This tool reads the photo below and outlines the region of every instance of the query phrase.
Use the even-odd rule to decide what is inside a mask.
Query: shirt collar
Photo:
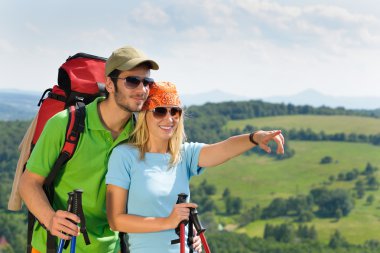
[[[106,130],[101,121],[100,116],[98,110],[98,104],[106,99],[104,98],[106,97],[98,97],[91,103],[87,105],[86,116],[86,125],[88,129],[99,130]]]
[[[100,118],[100,116],[98,110],[98,104],[106,99],[104,98],[106,97],[98,97],[91,103],[87,105],[87,109],[86,111],[87,115],[86,120],[86,125],[88,129],[108,131],[104,126]],[[123,130],[118,137],[114,142],[114,145],[117,145],[119,143],[128,139],[130,135],[134,128],[135,123],[135,121],[133,114],[126,124]]]

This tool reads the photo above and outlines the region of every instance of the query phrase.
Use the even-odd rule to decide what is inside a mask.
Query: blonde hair
[[[146,117],[147,111],[141,111],[138,115],[135,128],[130,137],[129,144],[136,147],[139,151],[139,156],[140,160],[145,160],[145,155],[148,151],[149,132],[147,124],[147,120]],[[179,117],[177,127],[169,141],[168,148],[168,152],[171,156],[169,163],[170,167],[174,166],[181,160],[181,156],[180,152],[181,146],[184,142],[186,140],[186,136],[184,128],[184,112],[181,113],[183,114]]]

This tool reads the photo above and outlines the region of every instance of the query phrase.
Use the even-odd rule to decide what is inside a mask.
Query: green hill
[[[339,172],[347,172],[355,168],[363,170],[368,162],[375,166],[380,168],[380,147],[367,144],[361,144],[341,142],[314,142],[292,141],[291,146],[295,151],[294,157],[281,161],[276,161],[269,158],[256,155],[238,157],[221,166],[207,169],[203,175],[195,178],[192,182],[196,185],[205,179],[210,183],[216,185],[217,191],[215,198],[219,206],[223,207],[221,197],[223,191],[227,186],[231,191],[231,195],[242,197],[245,208],[252,207],[259,203],[261,207],[267,206],[271,200],[277,197],[287,198],[299,194],[306,194],[313,188],[327,184],[331,175],[337,176]],[[352,243],[362,243],[367,240],[372,239],[380,240],[380,226],[378,210],[380,203],[380,191],[365,192],[374,195],[376,200],[371,206],[364,206],[364,200],[357,201],[354,209],[349,216],[342,218],[339,222],[335,222],[331,219],[314,219],[311,224],[315,224],[321,241],[327,241],[336,229],[340,229],[343,235]],[[239,232],[244,232],[250,235],[262,236],[265,223],[279,223],[290,220],[286,219],[276,219],[254,222],[243,228],[238,229]],[[330,184],[330,188],[343,188],[352,189],[356,182],[337,182]],[[320,161],[326,154],[334,158],[334,163],[322,165]],[[377,227],[372,225],[378,223]]]
[[[225,187],[229,188],[232,195],[242,197],[245,209],[258,205],[265,207],[275,198],[286,198],[300,194],[307,195],[312,188],[320,187],[327,184],[329,188],[344,188],[353,190],[356,180],[348,182],[336,181],[329,185],[329,176],[337,177],[340,172],[345,173],[355,168],[362,171],[368,162],[379,168],[380,164],[380,147],[365,143],[294,141],[289,141],[291,148],[295,150],[295,154],[292,158],[281,161],[276,161],[269,158],[256,155],[239,157],[218,168],[211,168],[201,177],[194,180],[195,184],[206,178],[208,182],[217,186],[218,191],[215,199],[218,206],[223,208],[223,203],[220,197]],[[257,128],[278,128],[286,130],[293,129],[310,129],[315,132],[323,131],[327,134],[344,133],[366,134],[380,134],[380,119],[370,117],[338,115],[286,115],[288,116],[262,117],[241,120],[230,120],[225,124],[225,129],[233,129],[237,128],[241,130],[247,125],[251,125]],[[351,243],[363,243],[367,240],[372,239],[380,240],[380,231],[379,224],[380,191],[367,191],[363,199],[356,199],[355,207],[351,213],[337,222],[331,219],[320,219],[316,218],[308,225],[315,225],[318,232],[319,240],[326,243],[335,230],[339,229],[344,237]],[[246,233],[251,236],[263,236],[264,227],[266,223],[279,224],[286,222],[293,222],[293,218],[286,217],[267,220],[255,221],[244,227],[236,230],[241,233]],[[376,201],[371,205],[367,205],[364,200],[370,193],[374,195]],[[335,162],[323,165],[319,161],[326,156],[331,156]],[[232,217],[219,219],[225,222],[234,223]],[[380,172],[376,172],[378,177]]]

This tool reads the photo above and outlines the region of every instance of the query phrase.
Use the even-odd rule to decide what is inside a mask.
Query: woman
[[[130,143],[117,146],[113,151],[110,157],[106,179],[107,187],[107,213],[110,227],[115,230],[129,233],[130,253],[158,253],[179,252],[179,244],[171,245],[171,240],[178,239],[175,229],[181,221],[189,219],[189,208],[197,208],[196,203],[188,203],[176,204],[178,193],[184,193],[190,196],[189,181],[192,176],[200,174],[207,167],[213,167],[241,154],[257,145],[269,152],[268,142],[273,140],[278,144],[277,153],[283,153],[284,139],[280,130],[272,131],[263,131],[231,137],[221,142],[209,145],[198,143],[185,143],[184,120],[181,104],[176,88],[171,82],[154,83],[150,89],[149,96],[139,114],[135,129],[130,138]],[[127,205],[128,213],[124,210]]]

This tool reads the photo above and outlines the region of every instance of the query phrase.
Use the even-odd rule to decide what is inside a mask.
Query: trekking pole
[[[193,224],[193,220],[190,215],[189,217],[188,228],[188,238],[187,242],[189,247],[189,253],[193,253],[194,252],[193,245],[194,239],[193,241],[194,237]]]
[[[185,253],[185,221],[181,221],[179,225],[180,231],[179,230],[180,242],[180,253]],[[187,203],[186,202],[187,195],[183,193],[179,193],[181,194],[178,194],[177,204],[183,203]]]
[[[74,190],[74,194],[72,208],[72,213],[76,214],[77,216],[78,212],[78,209],[79,203],[81,200],[81,194],[84,192],[80,190]],[[70,253],[75,253],[76,247],[76,236],[72,236],[70,248]]]
[[[86,245],[92,244],[91,243],[87,232],[86,223],[86,222],[82,205],[82,196],[83,190],[78,189],[73,192],[76,193],[77,197],[77,212],[75,213],[80,219],[80,231],[83,236]]]
[[[196,230],[201,239],[202,244],[205,250],[205,253],[210,253],[209,245],[208,244],[205,236],[204,233],[206,230],[207,229],[203,228],[199,220],[198,215],[198,211],[194,208],[190,208],[190,220],[191,218],[193,222]]]
[[[73,197],[74,192],[73,194],[73,192],[69,192],[68,194],[67,207],[67,211],[70,212],[71,212]],[[62,253],[64,246],[66,242],[64,239],[60,239],[58,248],[57,253]]]

